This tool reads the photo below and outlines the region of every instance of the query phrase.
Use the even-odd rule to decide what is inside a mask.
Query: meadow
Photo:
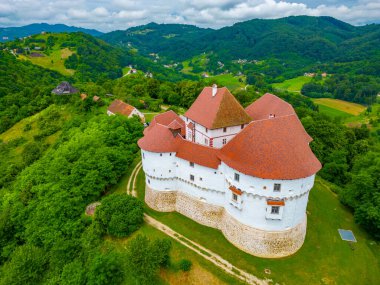
[[[239,250],[227,241],[221,232],[215,229],[201,225],[176,212],[168,213],[157,212],[146,206],[146,212],[158,220],[169,226],[176,231],[197,242],[211,250],[240,268],[261,278],[268,278],[279,284],[380,284],[380,246],[369,237],[367,233],[356,224],[350,211],[341,204],[336,196],[330,189],[329,183],[317,177],[315,185],[310,194],[307,212],[308,220],[308,228],[305,242],[302,248],[295,254],[289,257],[278,259],[266,259],[255,257]],[[358,242],[350,246],[347,241],[342,241],[338,233],[338,229],[348,229],[353,231]],[[144,196],[145,178],[142,170],[138,176],[137,185],[138,197],[143,200]],[[265,273],[266,268],[270,270],[270,274]],[[224,277],[217,271],[218,277]]]
[[[303,76],[299,76],[294,78],[286,80],[280,83],[276,83],[272,84],[272,85],[274,89],[285,90],[291,92],[295,92],[299,93],[301,91],[302,87],[305,83],[309,83],[312,79],[311,77]]]

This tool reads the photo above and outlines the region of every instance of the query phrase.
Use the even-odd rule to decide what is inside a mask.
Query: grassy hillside
[[[43,56],[39,57],[35,57],[28,55],[20,55],[20,59],[28,60],[35,64],[45,68],[57,71],[64,75],[65,75],[69,76],[74,74],[75,70],[71,69],[67,69],[64,64],[65,60],[75,52],[71,50],[68,48],[64,48],[62,49],[58,47],[52,51],[48,54],[47,55],[43,54]]]
[[[330,189],[328,182],[318,178],[310,194],[308,209],[308,226],[306,239],[302,248],[294,256],[278,259],[263,259],[252,256],[241,251],[228,242],[220,231],[201,225],[177,213],[159,213],[146,207],[147,213],[171,227],[175,230],[217,253],[235,265],[262,278],[268,277],[278,284],[376,284],[380,282],[380,246],[368,236],[366,232],[356,225],[352,215],[339,201],[335,195]],[[358,242],[354,244],[352,250],[347,242],[340,239],[338,231],[340,228],[353,230]],[[144,196],[144,186],[145,180],[142,172],[138,177],[138,193],[141,200]],[[271,270],[270,276],[264,273],[265,268]]]

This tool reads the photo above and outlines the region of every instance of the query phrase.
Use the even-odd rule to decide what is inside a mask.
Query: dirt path
[[[215,253],[195,242],[176,232],[169,227],[150,216],[144,213],[144,219],[146,223],[156,228],[188,248],[195,252],[221,269],[227,273],[239,279],[240,280],[249,284],[260,285],[266,285],[271,283],[271,280],[266,279],[266,280],[261,279],[238,268],[227,261]],[[137,197],[136,188],[136,184],[137,176],[140,171],[142,167],[142,163],[140,161],[135,167],[128,181],[126,190],[127,194]]]

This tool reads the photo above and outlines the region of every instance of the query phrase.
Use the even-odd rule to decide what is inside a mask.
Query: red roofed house
[[[306,233],[306,210],[309,192],[313,186],[315,175],[322,166],[309,147],[312,138],[305,131],[292,106],[276,96],[268,93],[244,109],[227,88],[218,88],[214,86],[205,88],[182,118],[172,111],[157,115],[149,127],[145,129],[144,136],[138,142],[142,155],[143,168],[146,178],[145,202],[152,208],[158,211],[176,211],[202,224],[219,229],[232,244],[253,255],[270,258],[287,256],[293,254],[302,246]]]
[[[140,117],[140,118],[143,123],[145,122],[145,118],[143,114],[138,110],[134,107],[120,100],[116,99],[111,104],[107,109],[107,113],[109,116],[117,114],[122,115],[128,118],[130,118],[135,115],[136,116]]]

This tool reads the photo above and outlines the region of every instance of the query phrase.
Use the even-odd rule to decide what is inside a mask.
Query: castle
[[[313,186],[315,175],[321,168],[321,164],[310,149],[309,144],[312,140],[303,127],[292,106],[276,96],[267,93],[244,109],[226,87],[219,88],[215,85],[204,89],[184,116],[179,116],[171,110],[156,116],[144,131],[144,137],[137,142],[141,149],[143,169],[146,177],[146,188],[145,201],[152,209],[165,212],[176,211],[201,224],[219,229],[230,242],[242,250],[256,256],[272,258],[288,256],[296,252],[303,244],[306,233],[306,210],[309,192]]]

